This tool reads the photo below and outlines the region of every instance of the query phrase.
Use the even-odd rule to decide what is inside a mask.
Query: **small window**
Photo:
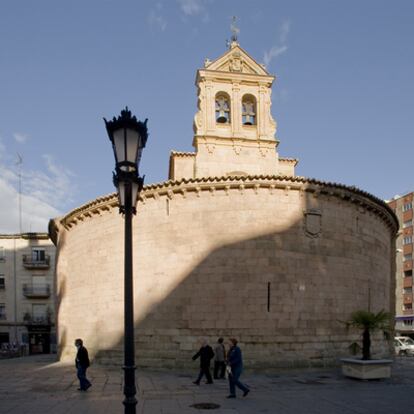
[[[403,290],[403,294],[411,294],[413,292],[412,287],[405,287]]]
[[[404,221],[403,224],[403,228],[406,228],[412,226],[412,220],[406,220],[408,221]]]
[[[250,95],[246,95],[243,97],[242,104],[242,121],[243,125],[255,125],[256,123],[256,101],[254,97]]]
[[[216,95],[215,103],[215,107],[216,121],[218,123],[226,124],[230,123],[230,100],[228,96],[223,93],[220,93]]]
[[[5,320],[6,318],[6,308],[4,303],[0,303],[0,320]]]
[[[408,303],[406,304],[403,305],[403,310],[412,310],[412,303]]]
[[[412,268],[411,270],[404,271],[404,277],[411,277],[413,274]]]
[[[5,288],[5,279],[4,275],[0,275],[0,290],[4,290]]]
[[[5,248],[1,246],[0,247],[0,262],[5,261]]]
[[[32,258],[33,262],[41,262],[45,261],[45,249],[43,248],[32,248]]]
[[[405,245],[408,244],[412,244],[412,236],[405,236],[403,240],[403,244]]]
[[[37,322],[45,322],[47,314],[46,313],[46,305],[44,304],[33,304],[32,307],[32,316],[34,321]]]
[[[410,203],[405,203],[402,208],[403,213],[404,212],[408,211],[412,209],[412,202],[408,202]]]
[[[405,254],[403,260],[406,261],[412,260],[412,253],[408,253],[410,254]]]

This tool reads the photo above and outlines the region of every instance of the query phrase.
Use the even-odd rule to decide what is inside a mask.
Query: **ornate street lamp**
[[[137,120],[126,107],[118,118],[113,118],[111,122],[104,119],[108,135],[112,143],[115,159],[115,171],[113,175],[113,181],[118,193],[120,213],[123,213],[125,218],[124,287],[124,390],[125,398],[123,402],[125,409],[125,414],[135,414],[137,401],[135,397],[136,392],[135,377],[134,326],[133,289],[132,229],[132,215],[136,213],[136,206],[139,193],[143,187],[144,177],[139,177],[139,165],[143,148],[145,147],[148,136],[147,127],[147,119],[143,122]]]

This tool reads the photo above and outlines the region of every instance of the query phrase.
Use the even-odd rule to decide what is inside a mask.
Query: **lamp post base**
[[[124,388],[123,389],[125,397],[123,401],[123,404],[125,408],[124,413],[127,414],[135,414],[136,412],[137,399],[135,397],[136,393],[135,380],[135,374],[136,366],[134,365],[132,366],[123,366],[125,378]]]

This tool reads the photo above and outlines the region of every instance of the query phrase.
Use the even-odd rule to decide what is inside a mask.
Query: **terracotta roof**
[[[279,161],[281,162],[290,163],[294,163],[296,166],[299,161],[300,160],[296,158],[280,157],[279,156]]]
[[[191,157],[194,157],[196,154],[193,152],[183,152],[175,151],[171,151],[170,155],[173,156]]]

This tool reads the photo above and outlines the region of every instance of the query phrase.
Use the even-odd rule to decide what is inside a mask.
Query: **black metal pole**
[[[136,392],[135,379],[135,374],[134,335],[133,283],[132,235],[132,218],[133,214],[131,182],[129,180],[126,184],[125,211],[125,263],[124,286],[124,376],[124,392],[125,398],[123,402],[125,409],[124,414],[135,414],[137,401],[135,397]]]

